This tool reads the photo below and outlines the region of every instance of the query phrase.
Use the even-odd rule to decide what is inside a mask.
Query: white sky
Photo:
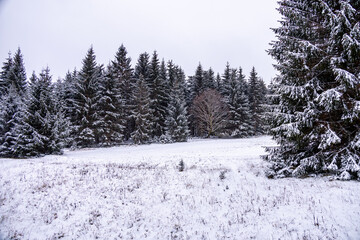
[[[97,57],[97,62],[106,64],[113,59],[118,47],[123,43],[132,59],[132,65],[136,63],[139,53],[145,52],[151,53],[157,49],[160,58],[173,61],[184,69],[187,75],[193,75],[200,61],[205,69],[211,66],[215,72],[223,72],[227,61],[234,67],[242,67],[247,77],[253,65],[268,84],[275,73],[272,65],[273,61],[264,50],[269,49],[269,42],[275,38],[274,33],[268,28],[277,26],[280,16],[276,10],[276,0],[121,0],[0,0],[0,60],[2,64],[5,60],[10,50],[13,54],[19,45],[24,56],[28,78],[34,69],[37,73],[44,67],[49,66],[54,79],[65,76],[66,70],[80,69],[82,60],[92,43]]]

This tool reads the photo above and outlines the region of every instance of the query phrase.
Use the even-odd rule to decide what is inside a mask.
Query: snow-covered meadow
[[[42,158],[22,160],[0,159],[0,239],[191,239],[360,239],[360,186],[358,182],[333,181],[329,178],[283,179],[273,180],[265,178],[264,173],[267,163],[260,159],[260,155],[265,154],[263,146],[271,146],[275,143],[268,136],[245,139],[192,140],[186,143],[160,144],[66,151],[63,156],[47,156]],[[181,159],[185,164],[184,172],[180,172],[178,166]]]

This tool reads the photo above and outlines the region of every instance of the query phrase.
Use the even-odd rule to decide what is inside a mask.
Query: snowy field
[[[360,239],[360,183],[353,181],[348,182],[332,181],[328,178],[287,179],[273,180],[268,179],[263,175],[267,163],[260,159],[259,155],[265,154],[263,146],[275,145],[269,136],[255,138],[231,140],[193,140],[189,142],[163,145],[159,144],[67,151],[61,156],[48,156],[37,159],[22,160],[0,159],[0,239],[184,239]],[[180,160],[184,161],[186,169],[180,173],[178,167]]]

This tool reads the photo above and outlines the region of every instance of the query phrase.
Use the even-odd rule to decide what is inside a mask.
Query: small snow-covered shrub
[[[220,180],[223,180],[227,177],[225,175],[227,171],[226,170],[222,170],[224,171],[221,171],[219,176]]]
[[[157,142],[165,144],[169,143],[173,143],[174,141],[170,138],[172,137],[168,135],[164,135],[164,134],[160,136],[157,140]]]
[[[185,164],[182,158],[179,163],[178,168],[179,172],[183,172],[185,167]]]
[[[351,179],[351,176],[349,172],[345,171],[341,173],[339,177],[340,180],[342,180],[346,181]]]

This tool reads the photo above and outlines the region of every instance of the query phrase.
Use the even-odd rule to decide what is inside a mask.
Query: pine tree
[[[77,111],[77,115],[75,125],[77,133],[75,139],[76,145],[82,147],[90,147],[96,145],[98,139],[97,138],[96,127],[95,123],[98,119],[97,110],[97,105],[99,98],[98,94],[99,84],[99,80],[101,76],[101,72],[99,67],[97,66],[95,58],[95,54],[92,47],[88,51],[86,56],[83,61],[83,66],[78,75],[77,81],[75,85],[76,93],[76,98],[74,102]]]
[[[275,80],[278,87],[277,91],[280,99],[275,128],[271,132],[281,146],[271,150],[267,159],[274,162],[268,176],[302,176],[312,173],[330,172],[341,174],[341,178],[346,179],[353,177],[360,178],[360,89],[360,53],[360,6],[359,1],[352,0],[348,1],[342,0],[337,1],[319,0],[309,3],[308,1],[280,1],[279,11],[284,17],[279,28],[273,29],[279,39],[273,42],[269,54],[278,61],[276,67],[280,74]]]
[[[249,108],[251,116],[251,119],[250,119],[252,135],[260,135],[265,133],[265,129],[264,127],[266,122],[265,109],[264,105],[266,98],[265,99],[267,89],[262,79],[258,77],[257,73],[254,67],[253,67],[250,73],[249,79],[248,92],[249,104]]]
[[[18,48],[13,58],[13,59],[8,78],[10,84],[14,85],[16,90],[20,95],[24,96],[26,92],[27,84],[27,80],[25,68],[22,54],[20,48]]]
[[[120,115],[122,116],[121,122],[123,122],[125,127],[124,132],[124,140],[128,140],[132,131],[134,130],[134,123],[132,117],[131,119],[131,114],[133,106],[132,98],[135,81],[133,74],[133,70],[131,67],[131,58],[127,56],[127,51],[125,47],[121,45],[116,53],[115,58],[111,63],[110,75],[112,79],[119,83],[120,92],[119,94],[121,97],[122,101],[120,102],[121,106],[117,106],[118,109],[121,109]]]
[[[168,115],[166,121],[166,127],[167,131],[166,132],[168,136],[172,141],[179,142],[183,142],[187,140],[189,133],[188,127],[187,112],[185,99],[184,92],[185,87],[183,82],[179,81],[174,82],[174,85],[171,90],[170,97],[170,101],[168,107]]]
[[[145,80],[141,74],[140,74],[135,86],[134,94],[133,99],[134,97],[134,107],[133,111],[132,116],[135,122],[135,130],[132,132],[131,137],[135,144],[142,144],[150,142],[152,131],[152,125],[153,114],[150,107],[151,106],[151,102],[149,89]]]
[[[3,64],[2,70],[0,74],[0,99],[5,95],[7,94],[9,89],[11,85],[10,78],[10,72],[12,68],[13,62],[10,52],[9,55],[5,62]]]

